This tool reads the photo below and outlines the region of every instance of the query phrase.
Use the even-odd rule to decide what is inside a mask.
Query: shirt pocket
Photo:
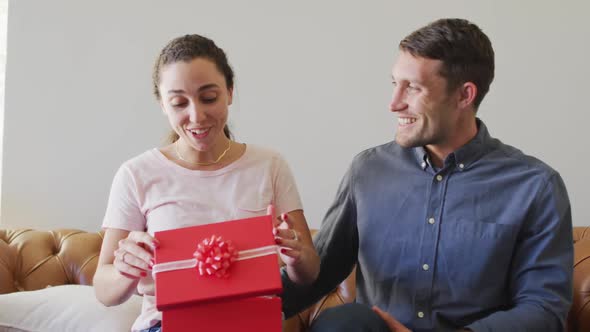
[[[234,213],[234,217],[237,219],[247,218],[266,215],[268,206],[272,203],[272,195],[247,195],[237,200]]]
[[[518,229],[515,225],[481,221],[476,219],[458,219],[442,225],[442,233],[440,245],[440,261],[441,271],[448,279],[451,284],[456,284],[462,288],[466,287],[472,289],[481,287],[504,288],[509,272],[516,241]]]

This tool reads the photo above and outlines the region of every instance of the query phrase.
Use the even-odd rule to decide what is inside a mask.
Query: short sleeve
[[[274,202],[276,210],[278,214],[290,212],[296,210],[304,209],[303,208],[299,193],[295,181],[294,177],[287,163],[283,157],[277,154],[276,163],[276,173],[274,177]]]
[[[106,211],[102,226],[104,228],[113,228],[134,231],[144,231],[146,228],[146,220],[144,215],[141,210],[139,200],[139,191],[135,180],[130,170],[124,164],[118,170],[114,178],[111,188]]]

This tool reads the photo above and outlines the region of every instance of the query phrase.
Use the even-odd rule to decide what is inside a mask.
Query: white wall
[[[588,41],[590,4],[585,1],[376,1],[233,1],[139,1],[18,0],[10,2],[9,13],[1,227],[75,227],[88,230],[99,229],[113,174],[121,162],[161,143],[168,126],[150,92],[151,65],[158,51],[169,39],[185,33],[200,33],[211,37],[227,52],[237,74],[237,97],[230,113],[232,127],[240,141],[266,145],[282,151],[294,170],[311,226],[317,227],[351,158],[362,149],[393,139],[396,119],[387,109],[390,96],[390,70],[400,38],[438,17],[464,17],[477,23],[491,37],[497,56],[496,78],[479,113],[494,135],[549,163],[561,173],[569,189],[575,225],[590,225],[590,190],[586,130],[590,117],[587,104],[590,49]]]

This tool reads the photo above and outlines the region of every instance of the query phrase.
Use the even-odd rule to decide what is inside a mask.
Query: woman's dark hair
[[[196,34],[186,35],[176,38],[171,41],[163,48],[155,62],[152,75],[153,83],[153,93],[159,101],[161,97],[159,90],[161,69],[166,65],[175,63],[180,61],[189,62],[197,58],[203,58],[212,61],[216,66],[219,71],[224,77],[228,89],[233,89],[234,83],[234,73],[228,62],[225,52],[214,43],[211,39]],[[173,130],[169,135],[167,141],[171,143],[175,142],[179,137]],[[224,130],[225,135],[229,138],[233,136],[226,123]]]

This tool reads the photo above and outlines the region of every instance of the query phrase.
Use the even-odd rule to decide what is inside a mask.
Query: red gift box
[[[160,244],[155,253],[155,262],[156,306],[163,314],[162,326],[164,332],[189,331],[265,331],[272,332],[282,330],[281,300],[273,295],[281,293],[282,287],[276,250],[272,229],[273,225],[272,215],[214,223],[159,232],[154,233]],[[218,267],[220,261],[198,256],[203,262],[199,271],[194,254],[200,243],[202,252],[213,240],[220,240],[221,246],[216,242],[214,247],[221,247],[223,251],[232,246],[238,254],[227,270],[227,276],[217,276],[210,266]],[[181,263],[185,268],[174,267],[166,272],[167,265]],[[256,251],[262,249],[262,256],[255,256]],[[218,252],[217,259],[223,255]],[[203,266],[205,260],[210,263]]]

